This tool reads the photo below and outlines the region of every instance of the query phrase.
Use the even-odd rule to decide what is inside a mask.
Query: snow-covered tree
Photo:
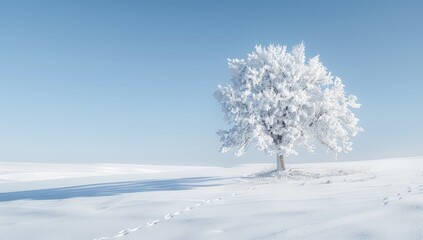
[[[296,149],[301,147],[311,152],[318,146],[322,146],[336,153],[341,152],[348,152],[352,150],[351,138],[363,129],[357,126],[358,120],[351,110],[360,107],[355,96],[351,95],[347,96],[340,78],[332,76],[320,61],[319,55],[307,60],[305,54],[305,48],[303,42],[288,51],[286,46],[272,45],[266,47],[256,46],[255,52],[249,53],[247,59],[227,59],[232,76],[230,85],[223,86],[219,85],[215,95],[221,105],[226,121],[233,126],[228,130],[217,131],[222,143],[221,151],[226,152],[232,148],[236,148],[235,155],[239,156],[243,154],[251,144],[255,144],[257,149],[269,155],[277,154],[277,170],[285,170],[284,155],[297,154]]]

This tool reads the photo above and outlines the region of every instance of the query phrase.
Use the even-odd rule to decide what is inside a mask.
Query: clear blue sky
[[[292,45],[305,41],[307,55],[311,57],[317,54],[333,74],[341,77],[346,85],[347,92],[356,95],[363,107],[356,112],[364,131],[355,140],[353,153],[339,155],[337,160],[359,160],[388,157],[423,155],[423,57],[423,1],[189,1],[15,1],[0,2],[0,161],[61,162],[102,162],[156,164],[232,165],[241,163],[274,161],[261,153],[253,151],[236,160],[232,153],[220,154],[216,129],[226,127],[219,107],[213,96],[217,84],[229,82],[226,58],[243,58],[258,44],[266,45],[271,43]],[[334,161],[333,154],[318,153],[314,155],[304,154],[290,158],[287,162]]]

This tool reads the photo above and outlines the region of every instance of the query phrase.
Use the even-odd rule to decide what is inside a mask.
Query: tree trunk
[[[277,169],[278,171],[282,171],[285,170],[285,163],[283,155],[281,154],[282,155],[277,155]]]

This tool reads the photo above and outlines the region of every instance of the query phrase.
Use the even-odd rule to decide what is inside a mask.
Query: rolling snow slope
[[[309,164],[291,164],[289,169],[283,176],[271,173],[272,165],[263,164],[238,166],[229,168],[211,167],[153,166],[106,164],[47,164],[25,163],[0,163],[0,240],[42,239],[47,240],[88,239],[181,239],[249,239],[253,240],[282,239],[423,239],[423,158],[404,158],[354,162],[321,163]]]

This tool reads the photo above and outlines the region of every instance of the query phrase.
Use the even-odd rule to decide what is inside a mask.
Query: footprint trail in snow
[[[423,185],[415,186],[411,186],[411,185],[407,187],[405,191],[397,193],[394,195],[388,196],[383,198],[382,200],[382,204],[383,206],[387,205],[392,201],[398,201],[403,199],[403,196],[405,196],[413,193],[414,191],[419,190],[423,190]]]
[[[213,199],[204,200],[194,205],[188,206],[186,207],[182,210],[167,214],[161,219],[163,220],[156,220],[150,221],[145,224],[141,226],[130,229],[125,229],[120,231],[115,235],[111,237],[103,237],[93,239],[95,240],[106,240],[120,238],[133,232],[138,231],[146,227],[150,227],[155,225],[162,221],[170,220],[172,218],[192,210],[203,205],[212,203],[223,199],[222,197],[218,197]],[[243,193],[242,191],[238,191],[231,194],[231,196],[224,199],[230,199],[238,196]],[[248,190],[250,191],[256,189],[253,187],[249,187]]]

